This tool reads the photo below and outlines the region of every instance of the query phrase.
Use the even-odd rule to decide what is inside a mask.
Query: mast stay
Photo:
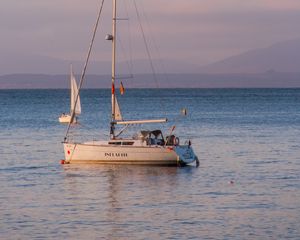
[[[98,26],[104,3],[104,0],[101,0],[101,3],[97,18],[96,23],[94,27],[92,38],[88,51],[86,58],[86,59],[83,70],[82,71],[81,77],[78,90],[77,93],[76,99],[74,104],[74,108],[72,109],[71,118],[67,128],[66,133],[64,138],[64,142],[66,141],[69,133],[70,128],[75,116],[75,111],[77,103],[78,103],[79,95],[83,82],[85,75],[91,52],[94,42]]]
[[[117,20],[123,20],[117,18],[117,0],[113,0],[113,7],[112,30],[112,35],[108,35],[107,40],[111,40],[112,42],[112,87],[111,91],[112,103],[111,121],[110,126],[110,133],[111,139],[115,139],[118,135],[120,135],[123,130],[116,136],[115,131],[115,125],[124,125],[128,126],[134,124],[157,123],[161,123],[168,122],[167,118],[162,119],[132,120],[126,121],[118,119],[117,115],[118,113],[116,112],[119,107],[117,103],[115,92],[116,69],[116,48],[117,30],[116,32],[117,26]],[[140,17],[137,10],[137,6],[135,0],[133,0],[134,4],[137,15],[138,21],[139,21],[142,34],[146,48],[147,53],[149,60],[150,58],[150,63],[152,71],[155,73],[153,63],[151,56],[150,51],[147,45],[147,42],[145,38],[145,34],[142,27],[140,21],[141,23]],[[158,82],[155,75],[155,81],[158,86]]]

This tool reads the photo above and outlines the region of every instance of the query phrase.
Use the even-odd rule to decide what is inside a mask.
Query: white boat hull
[[[197,158],[190,146],[171,146],[173,147],[165,146],[118,146],[102,145],[90,143],[64,143],[65,163],[85,163],[116,164],[128,164],[145,165],[172,166],[172,165],[176,166],[188,164],[193,162],[197,160]]]
[[[69,123],[71,120],[71,116],[67,114],[68,115],[63,115],[59,117],[59,122],[62,123]],[[76,123],[77,121],[77,117],[74,117],[74,118],[73,122]]]
[[[188,145],[179,145],[179,138],[173,134],[175,125],[170,129],[169,136],[163,138],[162,132],[158,129],[152,131],[144,130],[125,140],[121,135],[130,125],[154,123],[164,123],[168,121],[167,118],[160,119],[130,120],[128,119],[124,120],[122,116],[115,91],[116,77],[116,55],[117,50],[116,46],[117,40],[116,26],[118,17],[117,14],[117,1],[113,0],[112,29],[112,33],[107,35],[106,40],[112,41],[112,55],[111,102],[110,135],[108,141],[99,141],[79,143],[67,142],[74,137],[68,138],[70,127],[69,125],[65,137],[64,147],[65,159],[61,163],[90,163],[113,164],[159,165],[174,166],[186,165],[195,161],[198,163],[197,157],[194,153],[190,141]],[[79,93],[76,87],[76,81],[71,81],[71,89],[76,89],[70,92],[76,97],[75,103],[71,96],[71,113],[80,114],[81,109],[76,110],[76,106],[80,105],[79,98]],[[101,6],[97,20],[96,25],[90,47],[89,51],[93,44],[102,8]],[[81,88],[83,78],[82,76],[79,89]],[[62,121],[70,122],[70,119],[66,120],[62,119]],[[124,126],[118,129],[118,125]],[[85,67],[88,62],[87,56]],[[70,79],[75,80],[74,77]]]

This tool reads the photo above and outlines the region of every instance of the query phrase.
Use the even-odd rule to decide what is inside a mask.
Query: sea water
[[[167,135],[172,125],[176,126],[174,133],[179,136],[182,143],[190,139],[200,161],[200,166],[176,167],[153,167],[105,165],[61,165],[60,160],[64,158],[62,143],[66,132],[66,125],[58,124],[58,117],[63,112],[69,112],[69,90],[0,90],[0,239],[300,239],[300,89],[166,89],[160,90],[138,89],[133,90],[129,89],[118,100],[124,119],[145,119],[168,117],[170,123],[159,125],[144,125],[142,129],[162,128]],[[83,90],[81,96],[82,114],[79,118],[80,124],[70,130],[73,138],[88,139],[106,139],[109,134],[110,108],[110,90],[101,89]],[[128,130],[128,135],[140,129],[136,127]],[[187,109],[187,117],[181,114],[183,108]]]

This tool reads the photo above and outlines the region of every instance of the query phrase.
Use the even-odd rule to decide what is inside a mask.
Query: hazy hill
[[[141,87],[149,88],[156,87],[156,80],[160,87],[168,88],[185,87],[216,88],[233,87],[300,87],[300,39],[282,42],[275,44],[267,48],[258,49],[246,52],[203,67],[175,60],[157,61],[153,62],[156,67],[156,73],[169,73],[167,74],[157,74],[157,80],[153,79],[149,62],[144,60],[135,60],[132,72],[137,76],[133,79],[122,78],[122,80],[126,87],[140,88]],[[0,57],[0,89],[11,88],[69,88],[69,79],[68,75],[70,62],[53,58],[37,56],[5,55],[5,54]],[[110,73],[111,69],[110,62],[91,62],[88,68],[88,71],[84,87],[91,88],[106,88],[110,87]],[[130,67],[128,63],[122,62],[117,65],[118,72],[127,72]],[[83,62],[73,62],[73,66],[75,73],[79,74],[82,68]]]
[[[292,40],[278,43],[266,48],[257,49],[249,51],[239,55],[230,57],[212,64],[205,66],[200,69],[201,72],[210,73],[259,73],[268,71],[285,72],[300,72],[300,39],[295,39],[297,40]]]
[[[52,75],[57,74],[68,74],[69,72],[71,62],[75,73],[81,73],[84,63],[79,61],[62,60],[45,56],[31,55],[27,55],[15,53],[2,53],[0,56],[0,75],[17,74],[48,74]],[[170,59],[172,60],[153,60],[156,72],[161,73],[169,72],[174,73],[197,73],[199,68],[196,64],[187,63],[182,61]],[[148,73],[152,73],[150,62],[144,59],[133,60],[132,64],[129,62],[118,62],[117,67],[119,72],[127,73],[131,71],[137,74]],[[88,68],[88,74],[96,74],[103,75],[111,73],[111,63],[109,59],[108,61],[90,61]]]
[[[300,73],[288,73],[266,72],[267,73],[253,74],[175,74],[157,75],[157,82],[154,80],[152,75],[144,74],[136,75],[134,79],[126,79],[122,80],[124,84],[125,88],[157,88],[157,84],[160,88],[291,88],[300,87]],[[0,89],[21,89],[25,88],[29,89],[40,88],[70,88],[69,77],[68,75],[52,75],[30,74],[15,74],[13,75],[8,75],[0,76]],[[83,88],[109,88],[111,85],[111,80],[109,75],[87,75]]]
[[[175,74],[186,73],[211,73],[215,74],[224,73],[228,74],[235,73],[261,73],[270,71],[283,72],[300,72],[300,39],[296,39],[275,44],[270,47],[252,50],[202,67],[197,65],[197,63],[192,64],[175,59],[167,59],[162,61],[156,60],[152,60],[157,73],[171,73]],[[17,74],[21,73],[32,74],[68,74],[71,61],[53,58],[45,56],[29,55],[24,55],[17,53],[1,53],[0,60],[0,75]],[[149,61],[143,59],[133,60],[132,69],[130,62],[119,62],[117,66],[118,72],[127,73],[131,71],[136,74],[152,73]],[[88,67],[88,74],[94,74],[103,75],[110,74],[111,70],[111,66],[110,59],[106,61],[91,61]],[[83,62],[76,61],[72,61],[73,66],[75,73],[80,74],[83,67]]]

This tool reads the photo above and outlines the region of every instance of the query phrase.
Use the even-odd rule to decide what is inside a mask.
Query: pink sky
[[[289,39],[300,38],[299,24],[300,20],[300,0],[184,0],[136,0],[138,6],[146,11],[153,37],[158,44],[161,58],[174,58],[203,65],[252,49],[265,47],[277,42]],[[100,0],[0,0],[0,19],[1,39],[0,52],[11,53],[34,54],[64,59],[77,60],[84,58],[99,5]],[[110,1],[106,0],[104,11],[109,21],[103,21],[103,31],[98,38],[99,42],[106,32],[110,32]],[[102,53],[94,57],[99,60],[106,60],[110,55],[110,50],[105,43],[96,48]],[[135,50],[139,54],[140,50],[138,45]],[[129,12],[133,9],[128,6]]]

